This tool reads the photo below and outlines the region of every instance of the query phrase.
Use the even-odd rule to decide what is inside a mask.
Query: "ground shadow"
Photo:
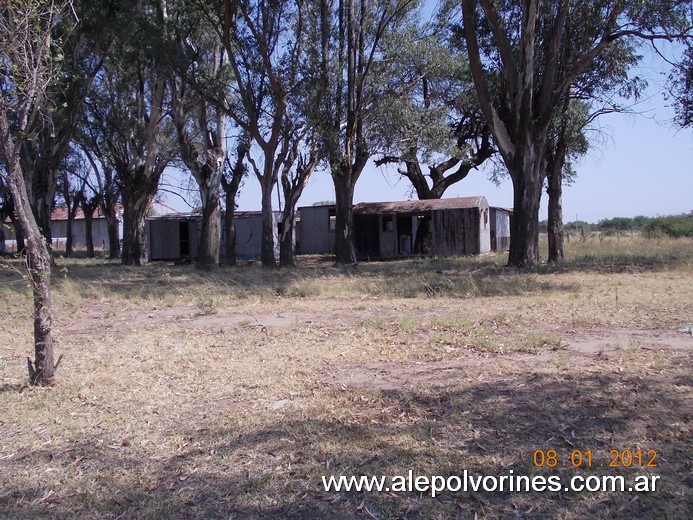
[[[690,469],[690,443],[685,437],[685,425],[690,423],[691,402],[672,392],[657,376],[611,373],[581,375],[577,370],[562,378],[537,372],[506,380],[499,379],[473,385],[367,393],[357,390],[324,390],[324,400],[334,400],[337,409],[328,414],[304,409],[281,410],[273,422],[244,435],[231,427],[220,427],[217,420],[182,419],[177,433],[184,432],[187,444],[177,455],[161,460],[150,460],[136,445],[110,448],[99,444],[98,439],[74,438],[70,449],[56,454],[48,448],[19,455],[2,463],[7,473],[25,466],[50,466],[72,476],[75,484],[52,490],[18,481],[5,485],[0,494],[0,506],[6,518],[37,518],[69,516],[76,518],[181,519],[239,518],[334,519],[514,518],[543,519],[685,518],[693,506],[687,474]],[[460,475],[465,469],[476,475],[529,475],[618,474],[630,479],[634,474],[658,473],[662,481],[656,493],[496,492],[443,492],[434,498],[427,493],[326,492],[321,483],[322,475],[405,475],[409,468],[416,475]],[[657,449],[657,468],[608,467],[610,449]],[[536,468],[531,458],[536,450],[556,449],[561,464],[556,468]],[[593,451],[593,467],[563,467],[575,449]]]

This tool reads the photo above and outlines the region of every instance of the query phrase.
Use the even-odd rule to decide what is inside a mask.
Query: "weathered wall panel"
[[[330,228],[330,209],[334,210],[334,206],[310,206],[300,208],[300,251],[301,254],[333,254],[335,245],[335,230]]]
[[[510,242],[510,223],[511,211],[504,208],[491,207],[490,210],[491,235],[492,241],[492,250],[497,251],[505,251],[509,250]]]
[[[180,246],[180,221],[176,220],[169,220],[149,219],[147,222],[147,230],[149,249],[148,253],[150,260],[172,260],[179,259],[181,255]]]

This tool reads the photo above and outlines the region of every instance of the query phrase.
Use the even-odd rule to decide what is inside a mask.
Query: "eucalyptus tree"
[[[91,124],[82,124],[76,142],[92,169],[86,178],[86,186],[91,194],[82,198],[82,205],[88,204],[87,210],[96,203],[106,223],[109,245],[109,259],[117,259],[121,257],[118,213],[120,201],[120,193],[114,170],[104,151],[104,145],[114,138],[115,129],[105,125],[97,125],[95,119],[91,119]],[[90,113],[89,108],[86,113]],[[89,252],[89,242],[87,248]]]
[[[547,224],[548,246],[548,261],[553,263],[562,261],[564,257],[564,238],[562,196],[563,184],[573,181],[575,174],[572,163],[580,157],[587,153],[589,146],[589,140],[586,134],[586,128],[592,120],[596,118],[596,114],[590,115],[588,104],[574,100],[568,100],[562,111],[556,118],[549,132],[546,150],[546,190],[548,197],[548,215]]]
[[[221,186],[227,153],[227,132],[229,128],[230,118],[222,108],[209,100],[223,98],[228,87],[226,75],[228,62],[223,44],[209,25],[204,10],[209,6],[185,0],[165,2],[161,0],[161,4],[166,7],[166,29],[162,35],[164,42],[171,50],[171,111],[177,134],[181,160],[190,172],[197,185],[200,194],[202,222],[197,261],[198,266],[205,268],[219,267],[221,236]]]
[[[235,266],[237,262],[236,253],[235,215],[236,205],[236,198],[243,181],[247,174],[247,168],[245,163],[245,159],[250,146],[248,138],[243,135],[237,142],[235,150],[235,158],[233,164],[227,155],[221,183],[224,192],[225,204],[224,224],[225,232],[225,248],[226,264],[230,266]]]
[[[81,167],[80,161],[81,157],[70,150],[63,158],[57,172],[57,190],[56,194],[59,198],[58,203],[62,202],[66,212],[66,232],[65,255],[70,258],[74,252],[74,236],[73,232],[76,213],[80,206],[80,199],[84,191],[85,186],[85,182],[78,171]]]
[[[28,187],[32,179],[23,168],[21,158],[22,148],[29,145],[48,122],[42,118],[49,103],[49,90],[58,73],[56,61],[60,55],[61,42],[56,37],[56,26],[66,22],[71,15],[68,1],[38,1],[8,0],[0,4],[0,119],[0,159],[3,165],[0,175],[11,195],[20,230],[27,240],[27,263],[33,296],[34,344],[34,360],[27,359],[30,379],[33,384],[47,385],[54,384],[56,364],[54,360],[51,293],[51,255],[31,208]]]
[[[75,218],[78,209],[82,209],[82,214],[85,232],[85,245],[88,257],[92,259],[95,255],[93,237],[93,221],[95,212],[100,207],[103,193],[98,179],[93,170],[92,160],[80,147],[72,145],[62,163],[58,173],[58,194],[61,198],[67,213],[67,223],[66,256],[71,256],[74,251],[74,240],[73,231]]]
[[[288,2],[222,0],[211,5],[203,3],[207,17],[222,44],[230,75],[224,96],[206,93],[230,117],[232,121],[249,139],[249,146],[244,149],[245,158],[261,185],[262,221],[261,261],[264,267],[276,266],[272,194],[282,171],[290,171],[300,155],[291,152],[297,147],[301,148],[305,140],[307,125],[303,103],[307,86],[306,69],[310,25],[306,22],[314,5],[308,0],[295,0]]]
[[[93,229],[94,215],[101,206],[102,194],[92,185],[88,181],[81,185],[81,190],[78,195],[78,202],[83,215],[85,232],[85,245],[88,258],[95,258],[95,251],[93,235]]]
[[[319,162],[317,139],[314,131],[308,128],[304,128],[299,131],[303,134],[292,137],[288,136],[284,138],[293,143],[281,171],[280,179],[284,202],[282,224],[280,236],[280,267],[294,266],[295,240],[294,242],[295,228],[296,206],[306,184]]]
[[[220,196],[224,165],[227,153],[227,142],[226,138],[227,120],[226,114],[216,106],[210,104],[201,96],[191,93],[184,81],[174,77],[172,81],[172,110],[178,138],[181,159],[190,171],[198,186],[201,198],[202,223],[197,262],[200,267],[207,268],[218,267],[219,263],[221,238],[221,205]]]
[[[394,64],[384,53],[385,41],[408,25],[418,6],[415,0],[381,0],[376,2],[365,0],[318,0],[317,34],[313,43],[315,49],[311,54],[315,62],[312,67],[318,77],[318,90],[314,98],[316,128],[320,131],[321,155],[326,158],[334,185],[336,205],[335,260],[337,264],[356,263],[352,209],[355,186],[371,156],[379,149],[384,126],[378,116],[378,107],[391,102],[404,89],[408,89],[409,85],[394,85],[391,80]]]
[[[479,108],[466,58],[455,36],[456,28],[449,18],[451,5],[441,8],[435,23],[421,24],[418,20],[386,41],[385,53],[394,61],[399,70],[390,80],[400,86],[409,85],[407,89],[380,107],[380,117],[388,127],[384,137],[386,149],[375,165],[400,164],[399,173],[408,179],[419,199],[440,199],[450,186],[465,179],[472,170],[478,167],[495,153],[490,131]]]
[[[160,2],[134,2],[130,12],[131,22],[118,36],[96,79],[86,102],[88,112],[85,123],[98,140],[100,151],[108,165],[114,171],[123,206],[123,236],[121,262],[127,265],[139,265],[147,261],[147,251],[145,221],[149,208],[157,192],[162,173],[178,153],[173,126],[167,117],[170,69],[167,54],[170,50],[161,44],[160,32],[164,30],[165,10]]]
[[[108,3],[99,1],[71,0],[70,5],[70,16],[59,17],[52,29],[52,37],[61,44],[55,58],[60,64],[46,91],[49,101],[42,109],[41,118],[43,124],[36,131],[31,140],[26,140],[21,148],[20,157],[27,181],[29,197],[35,217],[50,248],[51,244],[50,218],[56,193],[58,172],[77,127],[83,101],[89,90],[95,76],[99,71],[113,35],[118,29],[119,9]]]
[[[519,267],[539,262],[538,245],[538,215],[542,186],[546,173],[546,152],[553,123],[570,92],[603,64],[608,68],[614,54],[623,54],[628,59],[635,58],[638,45],[645,40],[685,38],[691,36],[690,2],[674,0],[659,1],[641,0],[528,0],[521,2],[514,0],[462,0],[463,26],[471,71],[483,114],[494,136],[497,147],[513,181],[514,209],[508,265]],[[499,77],[500,81],[497,89],[492,80]]]

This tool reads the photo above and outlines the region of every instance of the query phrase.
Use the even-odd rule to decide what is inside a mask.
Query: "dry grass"
[[[132,270],[100,260],[60,261],[53,277],[57,350],[65,355],[55,389],[27,388],[25,358],[31,349],[30,297],[18,272],[0,268],[0,508],[3,518],[565,518],[687,518],[691,510],[691,338],[675,330],[692,323],[693,249],[689,240],[594,239],[586,244],[570,244],[567,264],[519,272],[503,269],[503,255],[447,260],[409,260],[338,269],[312,258],[296,270],[268,271],[249,266],[208,274],[187,266],[160,264]],[[325,493],[320,475],[397,475],[412,470],[418,475],[489,474],[540,474],[531,464],[533,450],[551,448],[565,454],[573,449],[592,450],[597,463],[608,462],[609,449],[656,449],[659,466],[653,470],[622,468],[616,474],[655,473],[663,477],[657,493],[444,493],[434,499],[418,493]],[[593,467],[582,474],[607,474],[607,468]]]

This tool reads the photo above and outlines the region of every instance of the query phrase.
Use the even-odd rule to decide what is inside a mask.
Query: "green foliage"
[[[642,222],[640,225],[635,225],[634,219],[626,217],[615,217],[610,219],[604,219],[600,220],[598,224],[598,228],[603,231],[613,231],[620,230],[618,231],[633,229],[638,229],[642,226]]]
[[[602,219],[596,224],[580,221],[565,223],[565,229],[571,232],[576,232],[582,228],[585,233],[599,232],[607,236],[614,235],[618,232],[640,231],[648,238],[669,237],[675,238],[686,237],[693,237],[693,212],[687,214],[658,217],[637,216],[633,217],[615,217],[608,219]],[[546,232],[547,221],[541,221],[540,226],[540,232]]]
[[[581,228],[585,233],[589,233],[598,229],[598,225],[584,221],[577,220],[575,221],[566,223],[564,226],[565,230],[572,232],[578,232]]]
[[[693,211],[692,213],[675,216],[667,216],[654,218],[647,222],[643,229],[645,236],[650,237],[659,237],[666,236],[674,238],[687,237],[693,237]]]
[[[693,127],[693,44],[689,43],[682,60],[675,67],[669,79],[671,85],[669,97],[673,100],[676,111],[675,122],[682,127]]]

